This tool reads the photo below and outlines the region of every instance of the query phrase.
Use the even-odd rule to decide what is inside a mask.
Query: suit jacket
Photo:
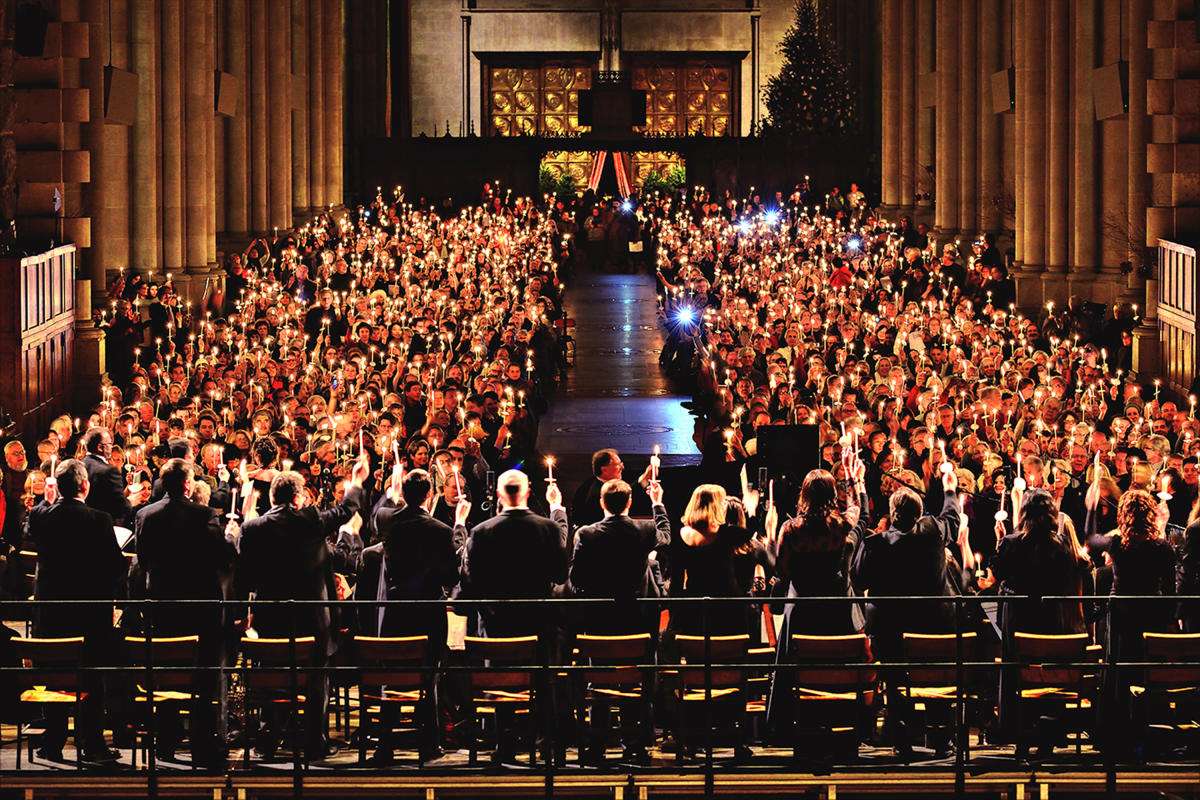
[[[616,606],[587,606],[580,615],[579,624],[585,632],[608,633],[623,633],[636,632],[645,628],[645,609],[639,607],[635,599],[649,596],[648,553],[671,544],[671,529],[666,510],[662,505],[654,505],[654,521],[637,520],[625,515],[609,516],[599,522],[579,528],[576,532],[569,574],[569,588],[572,595],[585,598],[605,598],[618,601]]]
[[[219,600],[223,598],[222,579],[231,566],[235,555],[234,544],[224,536],[216,510],[181,497],[173,498],[168,496],[139,510],[135,516],[134,532],[139,565],[147,580],[147,597],[156,600]],[[188,635],[196,633],[212,634],[219,630],[222,617],[221,608],[214,606],[184,606],[155,608],[152,621],[156,635]]]
[[[956,542],[960,511],[956,493],[946,493],[942,512],[936,517],[922,516],[910,531],[900,531],[893,527],[865,538],[853,560],[851,577],[857,591],[878,597],[901,596],[948,596],[946,547]],[[876,652],[885,656],[898,654],[903,632],[938,632],[948,629],[954,618],[953,606],[937,601],[918,603],[873,603],[868,600],[866,607],[866,630],[876,645]]]
[[[360,488],[350,488],[340,505],[322,512],[312,507],[277,506],[243,525],[236,578],[239,597],[248,598],[252,591],[258,600],[328,600],[335,597],[333,571],[354,573],[361,550],[361,538],[341,536],[332,547],[326,538],[359,511],[362,493]],[[260,605],[254,608],[254,628],[264,637],[288,637],[294,629],[297,636],[316,636],[328,653],[332,651],[330,633],[332,615],[328,605],[314,605],[296,609],[294,623],[286,606]]]
[[[88,454],[82,459],[87,471],[90,488],[86,501],[88,506],[107,513],[115,525],[124,525],[129,519],[132,506],[125,492],[125,483],[119,469],[96,455]]]
[[[564,583],[567,578],[567,561],[565,548],[568,532],[565,510],[555,508],[549,520],[526,509],[507,509],[471,529],[464,550],[459,598],[492,600],[545,598],[551,596],[554,585]],[[479,607],[480,632],[489,636],[510,636],[542,633],[542,616],[528,605]]]
[[[111,600],[118,597],[122,579],[127,569],[126,560],[117,545],[112,520],[108,514],[90,507],[80,500],[61,498],[53,504],[40,503],[31,510],[29,517],[29,535],[38,548],[35,600]],[[112,633],[112,609],[107,603],[86,606],[48,605],[39,607],[35,629],[37,636],[54,637],[81,635],[104,638]]]

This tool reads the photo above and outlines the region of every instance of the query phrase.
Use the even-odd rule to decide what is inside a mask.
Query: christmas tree
[[[795,11],[795,21],[784,36],[777,50],[783,55],[783,64],[779,73],[768,80],[766,90],[767,130],[788,135],[815,135],[833,137],[856,136],[860,134],[856,93],[847,79],[845,66],[842,62],[818,10],[816,0],[798,0]]]

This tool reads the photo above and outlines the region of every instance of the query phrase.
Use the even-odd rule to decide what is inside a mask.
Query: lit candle
[[[546,462],[548,469],[548,476],[547,481],[550,483],[554,483],[553,471],[554,457],[547,457]]]

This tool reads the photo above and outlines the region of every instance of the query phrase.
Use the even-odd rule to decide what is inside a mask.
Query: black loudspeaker
[[[588,90],[580,90],[578,94],[578,121],[581,126],[592,127],[597,132],[613,132],[628,133],[632,127],[640,127],[646,125],[646,92],[642,90],[633,90],[620,86],[601,86]]]
[[[577,117],[579,126],[593,126],[594,115],[593,96],[591,90],[579,90],[577,97]]]
[[[761,465],[767,468],[770,478],[788,480],[798,483],[812,470],[817,468],[820,462],[819,443],[819,429],[818,425],[803,424],[799,425],[774,425],[760,427],[757,432],[757,452]]]
[[[1009,112],[1015,108],[1015,70],[1013,66],[991,74],[990,83],[992,113],[997,114]]]
[[[133,125],[136,119],[138,80],[137,74],[106,65],[104,69],[104,120],[106,124]]]
[[[1093,97],[1096,120],[1103,120],[1122,116],[1128,112],[1129,96],[1128,61],[1120,61],[1095,69],[1093,73]]]
[[[48,24],[50,20],[49,13],[45,8],[36,3],[23,3],[16,8],[14,20],[15,24],[15,50],[22,57],[43,57]]]

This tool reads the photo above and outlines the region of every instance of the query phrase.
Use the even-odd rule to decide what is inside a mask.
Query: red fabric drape
[[[590,169],[588,185],[593,192],[598,189],[607,155],[607,151],[598,151],[594,157]]]
[[[632,163],[629,153],[614,153],[613,158],[619,192],[623,198],[632,195],[631,176]]]

